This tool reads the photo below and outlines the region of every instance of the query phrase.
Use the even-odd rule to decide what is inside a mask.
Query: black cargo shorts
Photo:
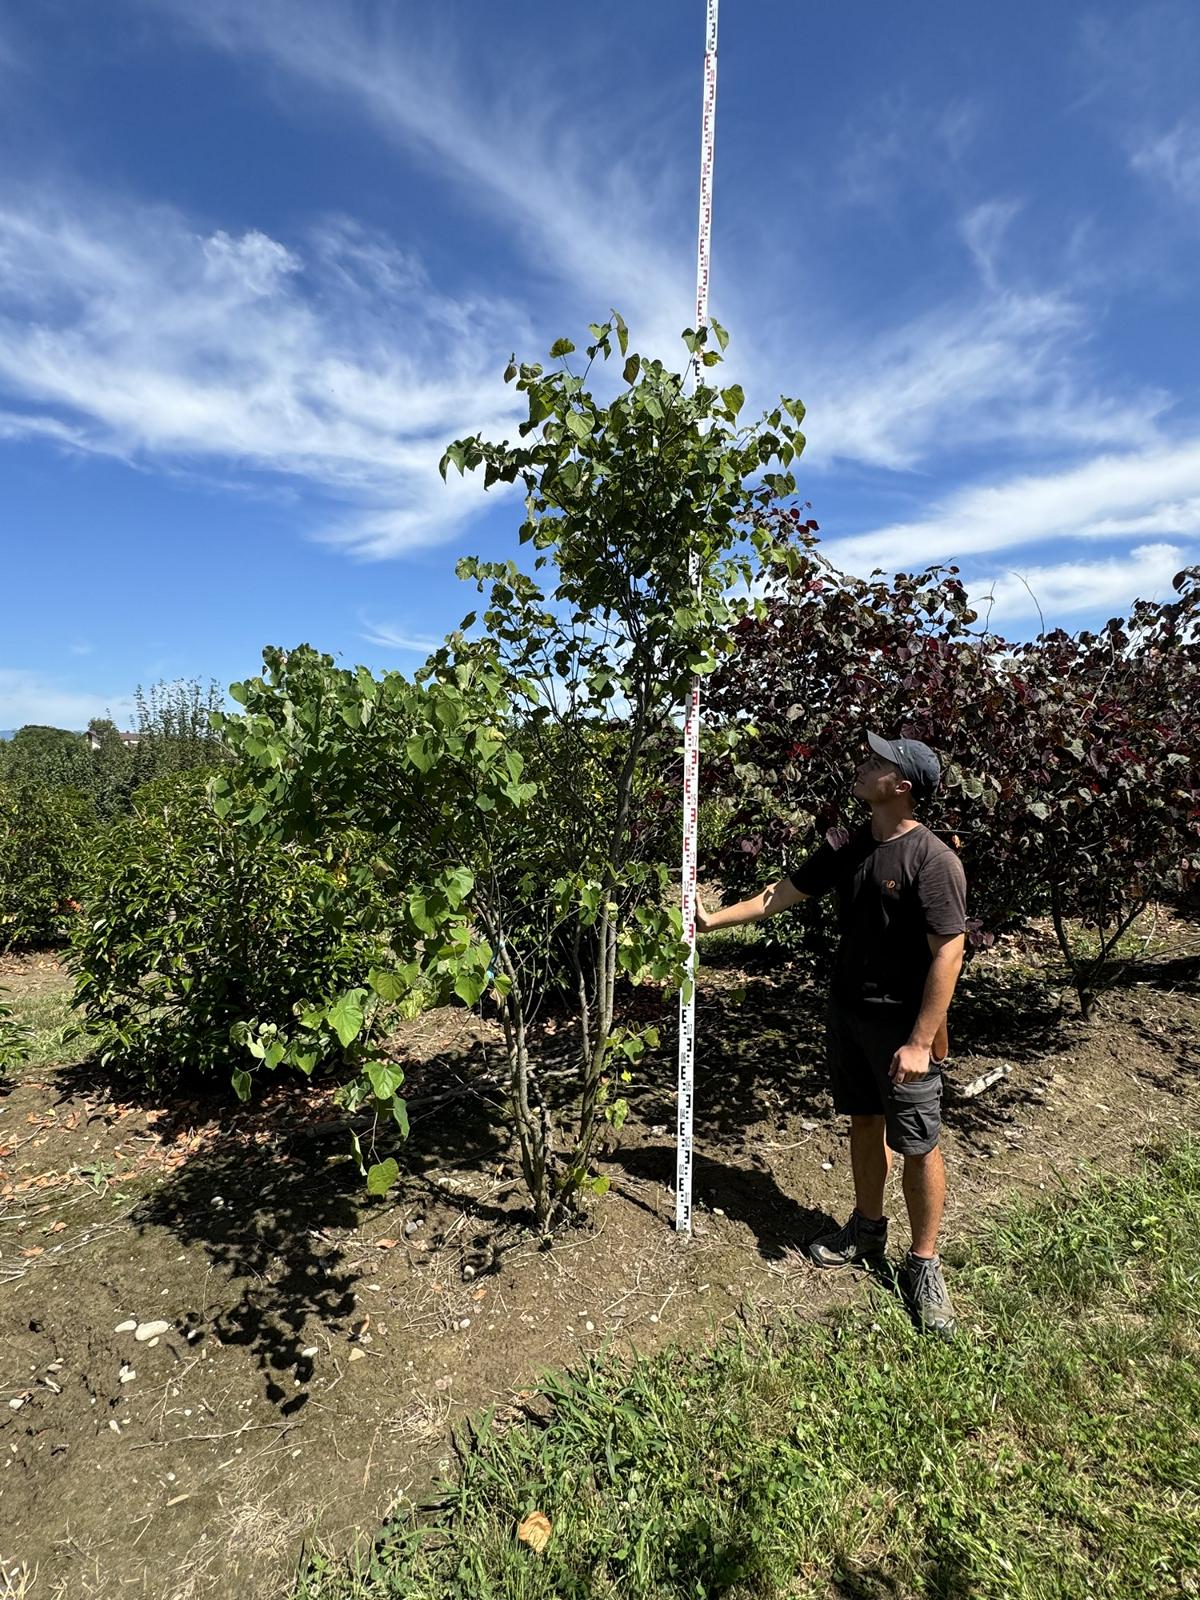
[[[942,1070],[932,1063],[926,1078],[901,1084],[893,1083],[888,1073],[895,1053],[910,1037],[911,1019],[858,1013],[833,1001],[827,1014],[827,1060],[835,1109],[839,1114],[886,1117],[886,1142],[897,1154],[926,1154],[938,1144],[941,1124]]]

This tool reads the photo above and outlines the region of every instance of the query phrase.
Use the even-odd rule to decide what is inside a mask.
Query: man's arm
[[[939,1030],[945,1022],[949,1006],[963,962],[965,934],[946,936],[929,934],[928,941],[933,958],[926,980],[920,1012],[907,1041],[894,1055],[889,1074],[897,1084],[915,1080],[928,1074],[931,1047]]]
[[[809,897],[794,887],[790,878],[786,877],[767,887],[757,895],[731,906],[708,912],[697,895],[696,904],[696,924],[698,933],[706,933],[719,929],[758,921],[794,906]]]

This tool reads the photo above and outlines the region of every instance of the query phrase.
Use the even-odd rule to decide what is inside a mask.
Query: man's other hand
[[[712,921],[697,892],[695,907],[696,929],[698,934],[706,933],[712,930]]]
[[[889,1070],[890,1079],[897,1085],[918,1080],[928,1076],[930,1062],[930,1049],[911,1044],[905,1044],[896,1051]]]

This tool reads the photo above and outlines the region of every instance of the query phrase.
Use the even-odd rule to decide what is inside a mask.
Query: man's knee
[[[918,1172],[930,1166],[936,1166],[941,1159],[940,1145],[936,1140],[928,1149],[909,1150],[900,1152],[906,1169],[910,1167]]]
[[[851,1114],[850,1119],[852,1131],[865,1134],[882,1133],[885,1126],[886,1120],[885,1115],[863,1115]]]

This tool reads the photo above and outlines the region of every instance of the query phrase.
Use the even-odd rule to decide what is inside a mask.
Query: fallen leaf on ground
[[[57,1220],[49,1227],[48,1232],[54,1234],[65,1230],[67,1224],[61,1220]]]
[[[545,1550],[551,1536],[552,1525],[543,1512],[535,1511],[529,1515],[519,1524],[517,1532],[519,1539],[527,1544],[538,1554]]]
[[[21,1256],[27,1258],[37,1257],[44,1253],[44,1247],[37,1246],[24,1249],[19,1252]]]
[[[396,1247],[398,1240],[391,1238],[381,1238],[376,1241],[376,1247],[383,1250],[388,1250]]]

